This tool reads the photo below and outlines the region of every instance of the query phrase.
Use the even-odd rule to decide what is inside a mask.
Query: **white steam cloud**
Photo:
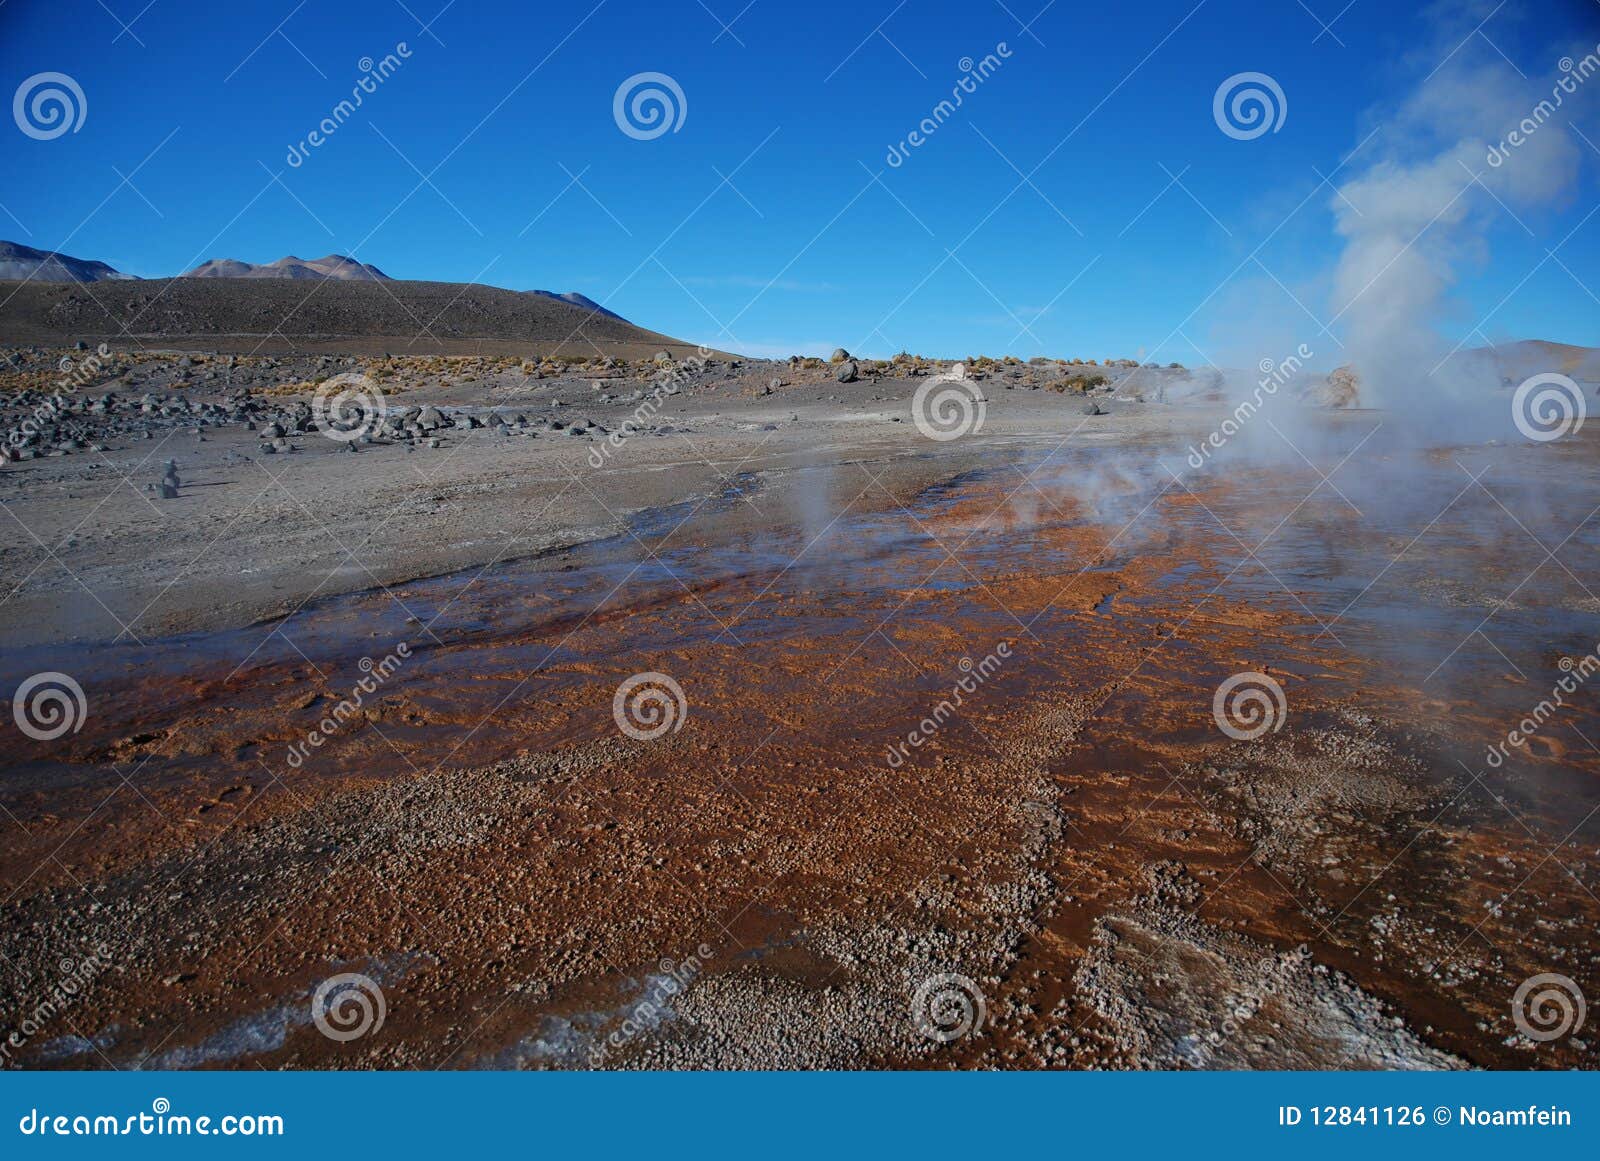
[[[1449,5],[1439,13],[1439,42],[1429,53],[1443,60],[1396,109],[1378,111],[1379,129],[1356,152],[1358,170],[1330,202],[1344,246],[1334,281],[1334,309],[1345,334],[1348,359],[1362,380],[1362,404],[1382,407],[1402,422],[1426,420],[1429,434],[1453,440],[1505,434],[1503,401],[1497,395],[1498,373],[1490,362],[1450,356],[1459,344],[1443,337],[1451,290],[1462,271],[1488,260],[1485,231],[1495,216],[1522,215],[1563,201],[1576,187],[1582,153],[1568,127],[1600,92],[1600,76],[1587,93],[1580,82],[1563,91],[1560,51],[1549,53],[1547,66],[1524,79],[1471,31],[1490,13],[1487,3]],[[1491,150],[1531,117],[1539,117],[1537,129],[1492,165]],[[1457,336],[1473,330],[1478,320],[1448,317]],[[1571,47],[1579,58],[1597,51],[1593,42]]]

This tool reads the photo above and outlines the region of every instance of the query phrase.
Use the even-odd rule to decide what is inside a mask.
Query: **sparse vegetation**
[[[1097,387],[1105,385],[1109,381],[1105,375],[1094,374],[1092,375],[1072,375],[1062,379],[1056,380],[1046,385],[1046,389],[1062,393],[1071,392],[1081,394]]]

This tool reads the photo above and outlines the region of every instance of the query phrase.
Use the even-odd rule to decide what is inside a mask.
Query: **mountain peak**
[[[269,263],[257,264],[230,258],[212,258],[182,275],[186,278],[223,279],[284,279],[354,281],[394,281],[384,271],[347,255],[332,253],[310,261],[291,254]],[[56,282],[90,282],[108,280],[137,280],[138,276],[121,273],[105,263],[37,249],[13,242],[0,241],[0,280]],[[562,293],[534,289],[522,293],[564,302],[618,321],[628,321],[579,292]]]
[[[104,262],[80,259],[52,251],[41,250],[13,242],[0,240],[0,281],[10,279],[55,282],[91,282],[109,280],[132,280],[138,277],[119,272]]]
[[[305,260],[291,254],[270,263],[256,264],[229,258],[211,259],[187,273],[183,277],[228,278],[266,278],[360,280],[364,281],[389,280],[388,276],[374,266],[366,265],[346,256],[331,254],[321,259]]]
[[[626,321],[619,315],[580,293],[574,291],[561,293],[545,290],[533,289],[522,293],[559,300],[611,318]]]

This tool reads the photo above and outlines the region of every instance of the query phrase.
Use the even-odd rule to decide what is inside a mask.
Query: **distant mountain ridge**
[[[0,280],[25,280],[30,279],[55,282],[92,282],[110,280],[135,280],[137,276],[120,273],[104,262],[80,259],[56,252],[40,250],[17,243],[0,240]]]
[[[212,259],[183,274],[180,278],[262,280],[332,280],[348,282],[398,282],[376,267],[343,255],[331,254],[322,258],[307,260],[290,255],[269,263],[257,264],[229,258]],[[143,281],[139,276],[121,273],[104,262],[83,259],[0,240],[0,281],[66,282]],[[519,292],[566,303],[614,320],[629,321],[578,292],[561,293],[536,289]]]
[[[549,291],[534,289],[523,293],[546,297],[569,303],[614,319],[627,321],[614,312],[607,309],[586,296],[576,292],[569,292],[561,294]]]
[[[1600,349],[1534,339],[1496,345],[1493,349],[1502,367],[1516,378],[1547,372],[1561,373],[1582,381],[1600,384]]]
[[[311,279],[327,278],[349,281],[390,281],[390,277],[377,268],[343,255],[331,254],[319,259],[304,260],[292,255],[264,264],[256,264],[228,258],[212,259],[185,273],[182,277],[221,278],[266,278]]]

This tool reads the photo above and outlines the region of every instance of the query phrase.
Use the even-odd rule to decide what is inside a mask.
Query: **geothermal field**
[[[1529,997],[1523,982],[1554,974],[1592,988],[1600,953],[1597,709],[1596,429],[1545,441],[1517,437],[1502,369],[1557,360],[1594,391],[1594,352],[1542,344],[1462,354],[1486,394],[1458,418],[1499,422],[1507,437],[1421,445],[1403,416],[1362,404],[1361,383],[1284,368],[1246,375],[1119,362],[752,359],[694,349],[590,356],[222,354],[192,350],[10,349],[6,422],[37,433],[0,473],[4,631],[0,684],[18,692],[0,799],[12,828],[4,847],[6,1027],[24,1027],[43,996],[57,1006],[9,1057],[25,1067],[564,1068],[1570,1068],[1600,1063],[1591,1041],[1538,1039],[1566,992]]]

